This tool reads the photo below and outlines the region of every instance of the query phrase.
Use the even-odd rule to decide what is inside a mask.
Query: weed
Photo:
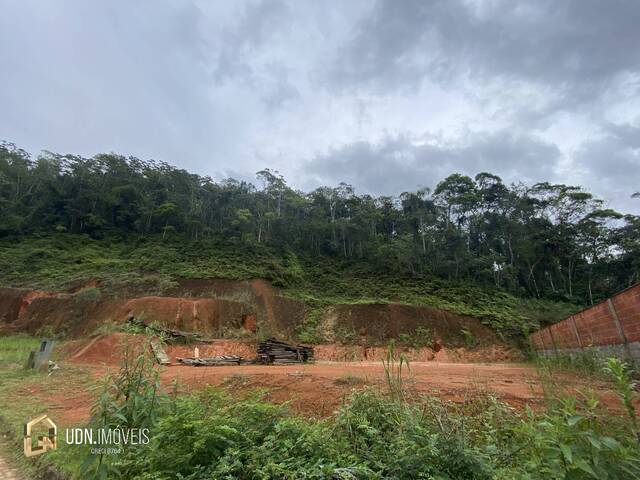
[[[640,444],[640,431],[638,425],[634,400],[637,396],[636,390],[637,382],[632,379],[629,369],[625,363],[616,358],[608,358],[605,370],[613,377],[616,390],[621,399],[624,406],[627,411],[633,433],[637,438]]]
[[[221,385],[232,390],[237,389],[241,389],[249,385],[251,380],[251,376],[246,374],[234,374],[224,378]]]
[[[60,334],[55,332],[52,326],[50,325],[45,324],[40,327],[36,332],[36,336],[41,338],[52,339],[60,338],[61,336]]]
[[[91,411],[90,427],[94,429],[131,428],[141,429],[151,427],[168,408],[169,398],[160,385],[159,373],[155,367],[155,360],[150,353],[150,339],[141,346],[128,343],[123,344],[123,358],[118,375],[105,377],[101,392]],[[93,479],[109,478],[118,474],[119,470],[108,455],[101,453],[97,455],[87,451],[81,468],[82,478]]]
[[[382,360],[387,385],[392,398],[396,400],[400,400],[404,398],[404,387],[403,368],[410,372],[409,362],[403,354],[397,355],[394,342],[392,341],[388,346],[386,358]]]
[[[81,301],[91,303],[95,303],[99,301],[102,297],[102,293],[100,289],[95,287],[87,288],[81,290],[75,294],[75,298]]]
[[[335,385],[348,386],[355,386],[364,384],[366,381],[365,377],[348,374],[340,377],[334,380]]]
[[[548,356],[544,356],[534,353],[535,362],[539,369],[545,370],[550,373],[554,371],[563,371],[577,374],[582,376],[601,377],[605,376],[603,369],[606,362],[605,358],[592,351],[583,351],[572,354],[559,354]]]
[[[540,417],[527,407],[527,416],[522,422],[518,422],[513,429],[514,439],[508,459],[521,458],[526,459],[525,469],[538,478],[560,479],[569,478],[618,479],[623,478],[637,478],[640,474],[640,458],[636,447],[630,444],[630,437],[621,434],[616,425],[617,439],[612,435],[616,435],[597,413],[598,401],[592,397],[587,397],[583,402],[578,402],[575,397],[565,397]]]
[[[299,325],[296,329],[296,335],[299,341],[303,343],[313,344],[320,343],[323,339],[319,326],[319,320],[322,313],[322,309],[314,308],[309,308],[306,315],[304,322]]]
[[[129,330],[129,324],[124,324],[116,322],[110,319],[100,324],[93,332],[93,335],[108,335],[117,332],[136,333],[140,332],[134,332]]]
[[[358,337],[357,332],[351,327],[343,326],[339,326],[341,327],[336,328],[335,336],[335,340],[340,343],[345,344],[353,344],[357,343]]]
[[[465,328],[461,329],[461,333],[463,337],[465,346],[468,348],[473,348],[473,347],[477,346],[477,340],[474,334],[469,329]]]

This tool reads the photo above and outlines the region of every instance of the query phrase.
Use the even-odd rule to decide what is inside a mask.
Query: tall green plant
[[[613,357],[607,360],[606,371],[613,377],[616,390],[627,412],[632,430],[640,444],[640,432],[638,428],[638,424],[634,399],[638,396],[636,392],[637,382],[632,379],[630,371],[626,364],[617,358]]]
[[[151,428],[160,416],[166,413],[170,402],[169,397],[160,384],[160,377],[154,357],[151,353],[151,340],[148,336],[142,344],[127,342],[123,344],[123,357],[119,371],[115,376],[107,375],[103,383],[102,390],[92,408],[89,425],[94,431],[118,428],[129,429],[138,429]],[[117,478],[121,472],[111,459],[101,449],[99,454],[87,453],[81,467],[82,479],[92,479]]]
[[[390,393],[394,399],[399,400],[404,399],[404,388],[403,369],[410,372],[409,360],[403,354],[397,354],[395,347],[395,342],[391,341],[389,344],[387,351],[386,358],[382,360],[387,385]]]

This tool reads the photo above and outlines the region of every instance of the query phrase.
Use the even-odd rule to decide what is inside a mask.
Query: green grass
[[[14,336],[0,337],[0,375],[16,370],[15,367],[25,364],[29,352],[37,348],[39,344],[39,339],[26,335],[12,335]]]
[[[22,455],[22,434],[24,422],[43,413],[49,413],[55,419],[55,411],[50,411],[47,405],[29,393],[32,388],[38,388],[45,397],[47,392],[63,395],[71,387],[90,388],[94,382],[86,371],[79,367],[69,366],[56,371],[49,377],[46,372],[24,369],[30,351],[38,348],[39,338],[23,335],[0,336],[0,431],[8,433],[8,437],[0,444],[0,448],[18,470],[35,478],[44,478],[39,476],[47,466],[55,464],[61,469],[68,472],[78,468],[77,452],[60,442],[61,448],[55,452],[49,452],[41,457],[27,458]],[[55,347],[51,358],[55,361],[58,351]]]
[[[26,394],[18,403],[13,395],[20,388],[31,383],[40,381],[46,374],[24,368],[26,361],[31,350],[36,350],[39,344],[38,339],[24,335],[16,335],[5,337],[0,337],[0,421],[3,425],[5,431],[9,431],[18,438],[21,434],[23,422],[38,412],[40,405]]]
[[[606,358],[591,352],[583,352],[583,353],[572,355],[560,354],[548,357],[536,355],[533,360],[539,372],[547,372],[552,376],[557,373],[569,373],[594,378],[603,379],[607,379],[608,375],[605,370],[606,362]]]
[[[39,344],[39,339],[24,335],[16,335],[5,337],[0,337],[0,430],[9,434],[0,444],[0,449],[16,470],[31,475],[37,471],[37,465],[25,458],[22,453],[22,433],[23,423],[40,412],[41,406],[35,401],[26,395],[17,402],[14,394],[17,389],[43,378],[41,373],[30,370],[25,370],[24,367],[30,351],[36,349]]]
[[[163,241],[159,238],[93,240],[87,236],[60,234],[48,236],[0,240],[0,285],[57,290],[78,285],[90,279],[99,280],[103,295],[125,290],[130,293],[138,291],[160,294],[173,286],[178,278],[216,278],[239,279],[266,278],[282,289],[285,295],[305,302],[311,311],[316,312],[329,305],[365,303],[399,303],[428,306],[475,317],[504,334],[518,336],[539,326],[565,317],[580,307],[572,304],[516,297],[500,289],[467,282],[456,282],[428,276],[418,277],[391,275],[372,270],[366,262],[345,260],[328,257],[299,257],[290,253],[283,253],[258,245],[229,244],[215,240],[193,242],[174,239]]]

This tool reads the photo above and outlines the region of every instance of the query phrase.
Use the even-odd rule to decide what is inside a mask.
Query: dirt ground
[[[293,410],[308,416],[324,417],[331,414],[346,401],[353,389],[369,385],[384,388],[386,384],[384,368],[380,362],[321,362],[317,364],[277,366],[248,365],[244,366],[204,367],[172,366],[165,369],[162,375],[163,382],[171,382],[175,377],[189,389],[200,389],[207,385],[220,385],[235,391],[244,391],[257,388],[265,389],[267,399],[278,403],[289,401]],[[502,364],[473,364],[426,362],[415,362],[410,364],[410,371],[403,374],[404,382],[410,395],[428,394],[458,402],[480,395],[491,393],[517,407],[523,407],[526,403],[535,404],[541,401],[542,393],[535,370],[526,366]]]
[[[258,389],[263,390],[266,400],[278,403],[288,402],[293,411],[307,416],[318,417],[328,416],[346,402],[353,390],[367,386],[386,388],[385,374],[381,362],[320,362],[316,364],[276,366],[251,365],[212,367],[194,367],[179,365],[162,367],[161,378],[163,384],[169,387],[176,378],[182,392],[197,391],[209,385],[224,387],[236,395]],[[424,394],[433,395],[460,403],[480,395],[492,394],[517,408],[523,408],[526,403],[536,407],[542,404],[542,390],[535,369],[527,366],[504,364],[479,364],[424,362],[410,363],[410,370],[402,375],[409,396]],[[13,393],[16,400],[27,397],[39,400],[62,426],[81,422],[89,418],[91,406],[97,393],[93,388],[105,374],[115,372],[114,366],[101,363],[79,363],[73,359],[59,362],[61,368],[47,382],[24,386]]]
[[[236,395],[259,389],[264,393],[265,399],[277,403],[288,402],[293,411],[309,417],[327,417],[347,401],[353,390],[370,386],[386,389],[385,372],[381,361],[375,360],[360,361],[319,361],[314,364],[269,366],[251,365],[212,367],[194,367],[175,364],[161,368],[161,381],[169,387],[176,378],[182,392],[196,391],[209,385],[223,387]],[[461,404],[478,396],[493,395],[520,410],[527,404],[536,409],[543,406],[544,396],[542,381],[532,366],[515,363],[454,363],[435,360],[429,361],[412,361],[402,377],[408,396],[432,395]],[[48,378],[47,382],[24,386],[14,393],[16,402],[28,396],[41,401],[62,426],[79,423],[89,418],[91,406],[98,393],[93,389],[107,373],[117,372],[123,334],[113,334],[84,341],[69,342],[62,350],[62,358],[58,361],[61,369]],[[605,406],[619,409],[619,403],[615,394],[606,383],[569,375],[555,377],[556,386],[575,394],[592,388]],[[241,355],[251,351],[243,342],[221,341],[204,349],[208,355],[232,354]],[[193,347],[176,346],[166,349],[173,361],[179,356],[189,356]],[[135,336],[127,335],[134,344],[141,344]]]

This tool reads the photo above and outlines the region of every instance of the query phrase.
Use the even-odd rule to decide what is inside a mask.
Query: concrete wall
[[[547,355],[562,354],[573,354],[586,351],[593,352],[607,356],[613,355],[640,363],[640,284],[636,284],[605,301],[577,313],[564,320],[534,333],[530,336],[530,340],[535,349]]]

